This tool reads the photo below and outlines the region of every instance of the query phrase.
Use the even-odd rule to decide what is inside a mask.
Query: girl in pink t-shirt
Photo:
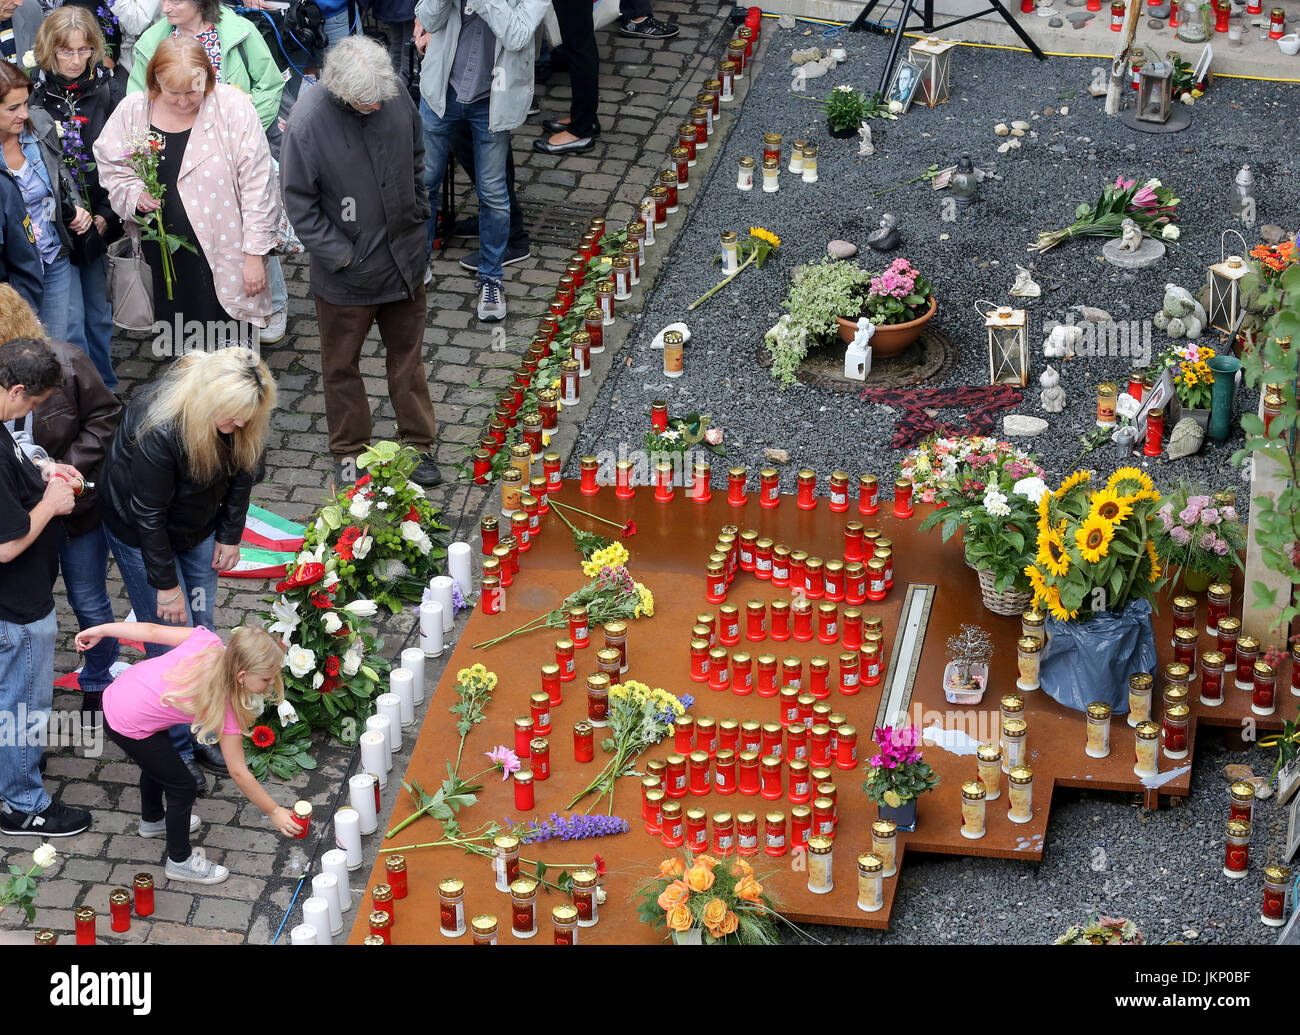
[[[106,637],[172,646],[166,654],[134,664],[105,689],[103,700],[105,728],[110,738],[141,766],[141,837],[167,836],[167,879],[205,884],[221,883],[230,875],[227,868],[208,861],[201,850],[191,850],[190,835],[199,825],[191,813],[196,794],[195,783],[167,733],[173,725],[187,722],[200,740],[217,739],[230,776],[250,801],[262,810],[282,834],[293,837],[298,831],[289,809],[275,803],[248,770],[242,740],[267,704],[283,700],[283,649],[279,641],[263,630],[247,626],[234,630],[228,647],[210,630],[142,623],[108,623],[84,630],[76,638],[76,648],[84,652]]]

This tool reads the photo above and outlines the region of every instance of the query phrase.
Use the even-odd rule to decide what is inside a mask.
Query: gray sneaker
[[[140,823],[138,833],[140,837],[149,838],[163,837],[166,833],[166,819],[154,822],[146,821],[142,819]],[[189,828],[190,833],[196,832],[200,826],[200,818],[191,813]]]
[[[480,280],[480,292],[477,310],[478,320],[486,322],[494,322],[504,320],[507,314],[507,310],[503,292],[501,282],[484,278]]]
[[[225,867],[207,860],[202,849],[195,849],[189,859],[180,863],[167,859],[165,872],[168,880],[209,885],[225,882],[229,875],[229,870]]]

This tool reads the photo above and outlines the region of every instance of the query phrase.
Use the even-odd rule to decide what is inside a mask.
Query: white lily
[[[282,726],[288,726],[298,721],[298,716],[292,703],[287,700],[282,700],[277,709],[279,718]]]
[[[271,604],[272,612],[276,619],[267,630],[273,634],[280,634],[282,638],[287,638],[293,634],[300,624],[301,620],[297,613],[299,604],[286,601],[283,595]]]
[[[378,610],[378,606],[375,601],[367,599],[359,599],[350,602],[344,605],[342,609],[349,613],[359,617],[370,617],[376,614]]]

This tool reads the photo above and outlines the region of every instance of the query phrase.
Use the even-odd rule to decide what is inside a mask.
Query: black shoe
[[[410,479],[424,488],[434,487],[443,483],[444,478],[431,452],[421,454],[421,462],[410,475]]]
[[[586,152],[591,150],[595,147],[593,137],[581,137],[573,141],[564,144],[554,145],[547,140],[542,138],[535,139],[532,146],[534,151],[542,154],[557,155]]]
[[[620,31],[621,35],[651,39],[664,39],[675,37],[679,31],[679,27],[674,24],[662,22],[650,15],[638,22],[624,21],[620,23]]]
[[[570,131],[571,122],[565,122],[555,119],[548,119],[543,121],[542,126],[547,133],[552,135]],[[598,123],[590,132],[584,135],[594,138],[600,136],[601,130]]]
[[[457,220],[453,227],[451,236],[464,237],[478,237],[480,233],[479,228],[479,220],[478,215]]]
[[[0,833],[16,836],[62,837],[75,835],[89,828],[92,816],[88,811],[68,807],[53,801],[39,815],[14,809],[4,803],[0,818]]]
[[[196,793],[197,797],[204,797],[207,791],[207,777],[194,758],[182,758],[183,763],[195,781]]]
[[[103,723],[102,702],[102,691],[83,692],[83,698],[81,708],[81,714],[83,737],[93,736],[96,731],[102,728]]]
[[[508,266],[528,259],[531,255],[530,242],[526,239],[521,245],[508,241],[505,254],[502,260],[502,266]],[[481,250],[474,250],[463,257],[458,261],[460,266],[470,272],[477,272],[481,258]]]
[[[202,767],[221,775],[228,775],[228,769],[220,749],[214,745],[197,744],[195,748],[195,758]]]

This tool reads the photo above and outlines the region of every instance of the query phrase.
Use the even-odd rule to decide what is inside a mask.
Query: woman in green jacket
[[[264,39],[251,22],[236,14],[219,0],[162,0],[161,7],[163,18],[143,33],[135,43],[135,57],[127,92],[145,90],[145,71],[160,41],[168,36],[188,34],[202,43],[217,73],[217,81],[234,86],[250,95],[264,128],[270,130],[278,115],[284,79]]]

